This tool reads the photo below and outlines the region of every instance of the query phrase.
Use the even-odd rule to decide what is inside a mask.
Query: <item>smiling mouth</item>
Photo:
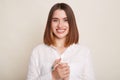
[[[66,29],[57,29],[55,30],[59,33],[64,33]]]

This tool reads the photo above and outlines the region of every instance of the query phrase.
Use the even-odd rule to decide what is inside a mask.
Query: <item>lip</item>
[[[56,29],[57,33],[64,33],[66,30],[67,29]]]

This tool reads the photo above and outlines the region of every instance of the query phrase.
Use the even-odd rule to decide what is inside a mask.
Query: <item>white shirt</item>
[[[90,53],[89,49],[85,47],[80,45],[81,44],[74,44],[70,46],[60,55],[54,47],[48,46],[44,44],[42,44],[40,45],[35,48],[34,49],[30,59],[30,62],[28,71],[27,80],[52,80],[51,69],[53,64],[55,60],[61,58],[62,61],[68,63],[68,64],[70,67],[70,79],[68,80],[95,80],[94,77],[92,66],[91,64]]]

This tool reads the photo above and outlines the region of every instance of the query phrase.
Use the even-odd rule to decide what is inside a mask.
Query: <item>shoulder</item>
[[[43,50],[47,48],[48,46],[44,44],[41,44],[37,45],[34,49],[33,47],[33,51],[39,50]]]
[[[79,54],[85,55],[89,55],[90,53],[90,49],[86,46],[79,43],[74,45],[74,49],[76,49]]]
[[[81,45],[79,42],[78,44],[75,44],[75,48],[80,49],[78,50],[89,51],[91,50],[86,46],[84,45]]]
[[[50,47],[45,44],[40,44],[38,45],[37,46],[33,48],[32,53],[32,55],[40,55],[40,53],[42,53],[48,49]]]

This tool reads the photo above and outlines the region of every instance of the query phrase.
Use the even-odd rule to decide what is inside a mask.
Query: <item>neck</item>
[[[56,39],[55,41],[55,45],[54,46],[58,48],[62,48],[66,46],[64,46],[65,42],[65,39]]]
[[[55,45],[53,46],[55,46],[57,51],[61,54],[65,51],[66,48],[64,44],[65,44],[65,39],[56,39],[55,41]]]

